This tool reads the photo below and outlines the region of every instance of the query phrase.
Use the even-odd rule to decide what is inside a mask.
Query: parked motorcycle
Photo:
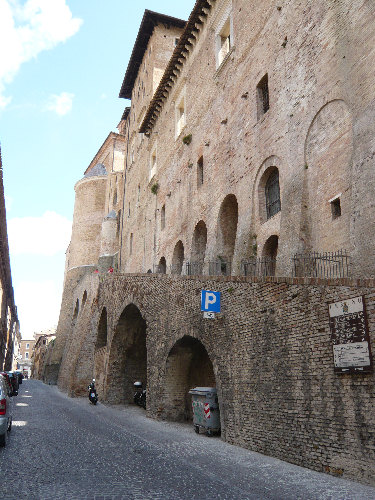
[[[96,389],[95,384],[95,379],[93,379],[91,383],[88,387],[88,394],[89,400],[92,404],[96,405],[98,398]]]
[[[134,403],[143,408],[146,409],[146,389],[143,389],[142,382],[136,381],[134,384],[135,391],[134,396]]]

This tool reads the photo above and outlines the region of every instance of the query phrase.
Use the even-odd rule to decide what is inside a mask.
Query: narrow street
[[[20,387],[19,397],[14,398],[15,408],[13,426],[7,446],[0,450],[0,498],[4,500],[23,499],[27,500],[92,499],[99,500],[132,499],[270,499],[278,500],[301,499],[367,500],[375,499],[375,489],[305,469],[224,443],[218,438],[195,434],[192,425],[158,422],[146,418],[143,409],[136,407],[110,407],[100,404],[93,406],[84,398],[70,399],[54,386],[46,386],[41,381],[25,380]]]

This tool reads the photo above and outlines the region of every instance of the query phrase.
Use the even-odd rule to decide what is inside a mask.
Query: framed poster
[[[329,304],[329,320],[332,344],[333,348],[334,370],[339,373],[362,373],[371,372],[373,367],[366,313],[364,300],[364,296],[360,296],[342,301]]]

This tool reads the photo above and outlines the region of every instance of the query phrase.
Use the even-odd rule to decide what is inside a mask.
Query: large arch
[[[141,381],[145,388],[147,383],[147,358],[146,335],[146,323],[141,314],[137,306],[132,303],[126,306],[121,315],[117,323],[111,343],[107,373],[106,390],[106,399],[111,402],[116,403],[132,403],[134,394],[133,385],[135,381]]]
[[[216,381],[212,362],[203,344],[198,339],[186,335],[177,341],[170,351],[166,362],[165,373],[163,402],[164,418],[175,421],[181,421],[192,420],[192,399],[189,390],[195,387],[216,387]]]
[[[234,253],[237,233],[238,215],[238,203],[235,195],[230,194],[225,197],[220,208],[217,229],[217,238],[216,243],[217,255],[214,257],[222,262],[226,262],[228,268],[225,274],[230,274],[230,270]]]

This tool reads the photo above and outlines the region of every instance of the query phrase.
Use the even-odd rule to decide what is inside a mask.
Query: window
[[[266,207],[267,215],[267,219],[270,218],[281,210],[280,194],[279,181],[279,173],[276,169],[269,177],[266,183],[265,188]]]
[[[341,216],[341,208],[340,197],[338,197],[330,201],[331,208],[332,220],[333,220]]]
[[[200,187],[203,183],[204,179],[203,164],[203,156],[202,156],[198,159],[197,166],[197,186]]]
[[[25,354],[25,359],[28,359],[29,358],[29,354],[27,351]]]
[[[26,349],[29,349],[30,345],[28,342],[26,345]]]
[[[216,31],[215,42],[216,67],[219,68],[224,61],[231,50],[233,45],[233,41],[232,34],[233,33],[231,11],[231,6],[227,10],[220,23],[219,23]]]
[[[185,110],[185,97],[186,96],[182,95],[177,102],[175,116],[176,114],[176,138],[179,136],[184,127],[186,123]]]
[[[150,159],[150,181],[155,174],[156,174],[157,164],[157,155],[156,146],[155,149],[152,151]]]
[[[179,38],[175,38],[174,41],[174,45],[177,46],[179,41]]]
[[[162,231],[165,227],[165,206],[164,204],[161,210],[161,229]]]
[[[130,234],[129,250],[129,254],[132,255],[133,249],[133,233]]]
[[[266,74],[260,81],[257,86],[257,115],[258,121],[269,109],[269,99],[268,78],[268,74]]]
[[[128,217],[132,216],[131,215],[131,206],[129,201],[128,206]]]

